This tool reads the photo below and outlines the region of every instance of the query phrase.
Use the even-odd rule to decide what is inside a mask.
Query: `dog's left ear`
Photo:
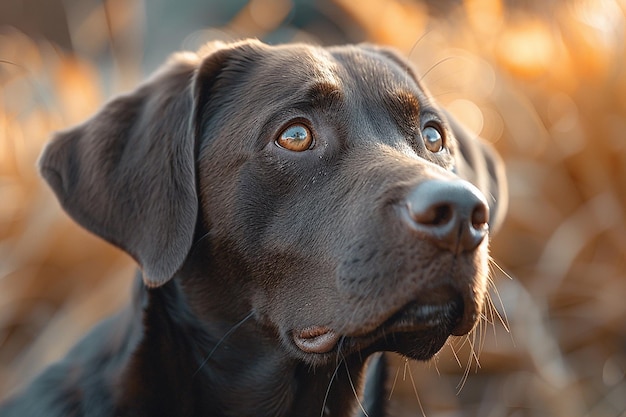
[[[119,97],[106,104],[95,116],[81,125],[58,134],[47,146],[39,161],[41,173],[51,186],[62,206],[71,217],[85,228],[129,253],[139,264],[142,269],[145,283],[152,287],[160,286],[170,279],[183,264],[191,247],[197,219],[198,205],[195,158],[198,113],[203,107],[219,71],[225,45],[215,43],[212,48],[205,49],[203,56],[190,53],[177,55],[155,75],[133,92]]]
[[[190,86],[197,63],[192,60],[177,59],[132,93],[118,97],[105,105],[95,116],[79,126],[57,134],[44,150],[39,162],[41,173],[51,186],[65,211],[83,227],[128,252],[142,267],[145,283],[151,286],[160,286],[174,275],[184,260],[190,247],[195,227],[198,203],[195,188],[194,147],[191,119],[193,100]]]
[[[490,218],[489,225],[491,233],[495,232],[503,222],[508,206],[508,189],[504,165],[499,155],[493,147],[477,136],[472,134],[448,113],[444,111],[453,134],[458,144],[454,149],[455,171],[459,176],[475,185],[485,196],[488,202],[490,211]]]

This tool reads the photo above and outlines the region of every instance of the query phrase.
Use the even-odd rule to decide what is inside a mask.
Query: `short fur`
[[[325,48],[299,44],[272,46],[249,40],[230,44],[212,43],[199,53],[176,54],[161,70],[132,93],[115,98],[84,124],[56,135],[41,157],[41,171],[69,215],[87,229],[129,253],[140,266],[131,306],[95,328],[61,361],[44,371],[27,389],[0,408],[0,416],[349,416],[357,412],[358,404],[352,389],[362,390],[365,361],[375,351],[395,351],[413,359],[426,360],[436,353],[451,334],[462,335],[472,330],[482,310],[486,291],[489,235],[499,226],[507,208],[503,166],[489,146],[469,135],[433,101],[405,60],[386,48],[364,45]],[[443,237],[447,219],[422,220],[422,214],[446,205],[448,189],[475,200],[471,221]],[[293,152],[275,143],[282,131],[296,122],[308,127],[315,141],[307,151]],[[446,146],[440,153],[427,150],[421,133],[434,123],[441,130]],[[372,415],[383,415],[384,403],[375,389],[365,391]],[[374,374],[384,376],[379,357]]]

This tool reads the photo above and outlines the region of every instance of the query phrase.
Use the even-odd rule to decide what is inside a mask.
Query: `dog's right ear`
[[[40,159],[40,171],[54,191],[62,206],[74,220],[90,231],[128,252],[139,264],[142,269],[145,283],[150,286],[159,286],[169,280],[182,265],[191,247],[197,219],[198,203],[196,188],[196,148],[199,121],[206,103],[211,99],[211,90],[225,62],[234,51],[257,44],[254,40],[229,45],[213,43],[200,54],[185,53],[176,55],[163,69],[133,92],[112,100],[92,118],[81,125],[58,134],[46,148]]]

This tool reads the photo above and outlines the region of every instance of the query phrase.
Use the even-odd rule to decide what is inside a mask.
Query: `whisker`
[[[469,371],[471,364],[468,364],[464,369],[463,373],[459,382],[456,387],[457,389],[456,395],[460,395],[460,394],[464,387],[468,379],[469,375]],[[471,357],[469,360],[471,361]]]
[[[490,295],[487,299],[486,307],[489,312],[489,316],[490,316],[488,320],[485,320],[491,325],[496,343],[497,343],[496,317],[499,317],[500,322],[502,322],[502,318],[499,316],[496,308]],[[507,326],[504,326],[504,328],[508,331]]]
[[[196,250],[201,242],[210,236],[210,232],[206,232],[206,233],[196,240],[193,244],[190,250],[192,253]]]
[[[476,365],[477,369],[480,368],[480,362],[479,358],[481,350],[480,346],[480,342],[476,343],[478,338],[480,341],[480,336],[478,332],[475,331],[471,333],[472,337],[471,344],[470,343],[471,348],[471,352],[476,362]]]
[[[513,277],[497,264],[497,263],[494,259],[490,257],[489,261],[490,263],[490,265],[494,266],[510,280],[513,280]]]
[[[447,344],[449,345],[453,355],[460,369],[461,368],[463,367],[456,351],[452,343]]]
[[[507,333],[511,333],[508,317],[498,290],[494,286],[494,292],[497,298],[503,309],[501,314],[493,302],[491,299],[491,303],[493,314],[497,317]],[[495,319],[494,321],[494,328],[495,326]]]
[[[226,339],[228,337],[249,319],[254,315],[252,310],[247,316],[237,323],[226,332],[216,344],[211,351],[202,362],[198,368],[191,377],[195,377],[198,373],[204,366],[209,360],[217,349]]]
[[[433,93],[431,94],[433,98],[438,99],[451,95],[456,94],[459,92],[455,90],[447,90],[445,91],[441,91],[437,93]]]
[[[465,366],[462,365],[454,346],[450,343],[450,347],[458,365],[464,369],[460,380],[457,386],[457,396],[461,392],[467,382],[474,363],[477,371],[480,367],[480,354],[483,350],[486,342],[488,329],[489,324],[493,328],[494,338],[497,334],[495,325],[497,317],[507,332],[510,333],[510,329],[503,301],[493,279],[495,271],[494,266],[504,273],[507,277],[511,278],[510,275],[503,271],[491,257],[490,259],[490,272],[487,276],[487,282],[488,286],[498,298],[499,302],[502,307],[503,315],[496,307],[492,295],[488,292],[485,297],[485,306],[483,311],[480,316],[480,320],[476,328],[462,340],[461,346],[457,349],[461,349],[467,344],[469,348],[469,357]]]
[[[459,395],[468,380],[472,365],[475,361],[477,371],[480,367],[479,353],[480,351],[476,349],[477,344],[475,339],[480,336],[475,330],[471,334],[471,340],[469,334],[465,338],[469,346],[470,351],[468,359],[467,364],[464,368],[464,371],[460,381],[457,385],[457,395]],[[478,345],[480,346],[480,342]]]
[[[403,375],[403,381],[406,381],[406,375],[408,364],[408,359],[405,358],[404,360]]]
[[[494,293],[498,299],[500,305],[502,309],[502,315],[498,310],[495,305],[493,305],[496,315],[500,320],[503,326],[508,333],[510,333],[510,329],[509,322],[505,307],[498,289],[493,280],[489,275],[488,279],[488,283],[491,288],[493,288]],[[513,278],[508,274],[492,259],[490,259],[490,264],[496,267],[510,279]]]
[[[347,361],[344,360],[343,355],[342,356],[342,361],[346,370],[346,373],[353,393],[359,407],[365,417],[369,417],[369,415],[365,409],[359,397],[353,382],[348,366]]]
[[[457,385],[457,393],[456,393],[458,396],[464,387],[468,379],[471,367],[473,355],[473,347],[471,347],[471,349],[467,364],[464,368],[463,373],[461,379]],[[466,336],[468,340],[469,342],[469,336]]]
[[[407,57],[410,61],[412,58],[412,54],[415,52],[417,47],[424,38],[429,35],[432,31],[432,29],[428,29],[415,41],[407,55]]]
[[[480,320],[477,327],[472,331],[473,344],[473,348],[475,351],[475,357],[479,357],[482,351],[485,339],[485,335],[487,330],[487,323],[482,320]]]
[[[439,61],[434,64],[419,78],[419,82],[422,82],[428,75],[430,73],[439,66],[444,63],[448,61],[450,61],[454,59],[459,59],[462,57],[456,56],[450,56],[439,60]],[[447,77],[451,74],[446,74]]]
[[[323,400],[322,405],[320,412],[320,417],[323,417],[325,413],[326,404],[329,396],[332,385],[339,369],[343,361],[343,359],[341,359],[337,364],[333,373],[331,377]]]
[[[488,324],[491,324],[494,329],[496,329],[492,321],[486,319],[486,316],[482,315],[483,319],[479,321],[478,335],[479,337],[479,352],[482,352],[485,343],[488,330]],[[489,302],[490,297],[488,295],[487,300],[487,306],[489,306],[490,301]],[[489,307],[490,315],[493,316],[493,314],[490,307]]]
[[[460,346],[458,346],[459,351],[460,350],[464,348],[469,342],[469,340],[467,336],[459,339],[457,339],[461,341]]]
[[[419,396],[413,376],[411,371],[410,366],[408,366],[408,358],[405,363],[405,370],[408,368],[409,376],[419,407],[423,417],[426,417],[426,414]]]
[[[481,321],[483,321],[489,324],[490,325],[495,325],[494,317],[495,317],[493,310],[493,302],[490,295],[488,293],[485,298],[486,302],[485,303],[485,311],[480,314]]]
[[[433,363],[436,371],[439,377],[441,377],[441,373],[438,367],[439,359],[439,355],[438,353],[433,356],[431,363]]]
[[[416,48],[425,37],[431,33],[430,29],[424,32],[413,44],[407,55],[407,59],[410,63],[412,60],[412,56],[415,51],[416,53]],[[409,74],[410,72],[410,67],[406,67],[405,70],[405,87],[409,87],[409,79],[413,78]],[[417,73],[414,77],[418,77]],[[418,79],[418,83],[419,81],[422,77]]]
[[[388,400],[390,400],[396,386],[396,385],[400,370],[400,366],[398,366],[397,369],[394,379],[389,395]]]
[[[340,359],[340,357],[342,358],[343,356],[341,352],[343,345],[343,344],[345,341],[345,336],[341,336],[337,345],[337,351],[335,365],[337,366],[341,363],[342,359]]]

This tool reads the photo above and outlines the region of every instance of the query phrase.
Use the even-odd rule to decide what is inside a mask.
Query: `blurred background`
[[[472,130],[494,144],[507,163],[511,197],[506,227],[493,239],[493,305],[474,341],[475,353],[466,339],[453,340],[434,360],[424,364],[395,358],[392,366],[390,406],[393,416],[608,416],[626,416],[626,119],[625,0],[359,0],[176,0],[12,0],[0,2],[0,399],[22,386],[47,364],[61,357],[93,323],[127,303],[134,266],[127,256],[79,228],[64,214],[36,171],[35,162],[50,133],[86,119],[110,96],[130,89],[177,49],[195,50],[206,41],[256,37],[271,43],[298,41],[326,44],[367,41],[394,46],[411,59],[435,97]]]

